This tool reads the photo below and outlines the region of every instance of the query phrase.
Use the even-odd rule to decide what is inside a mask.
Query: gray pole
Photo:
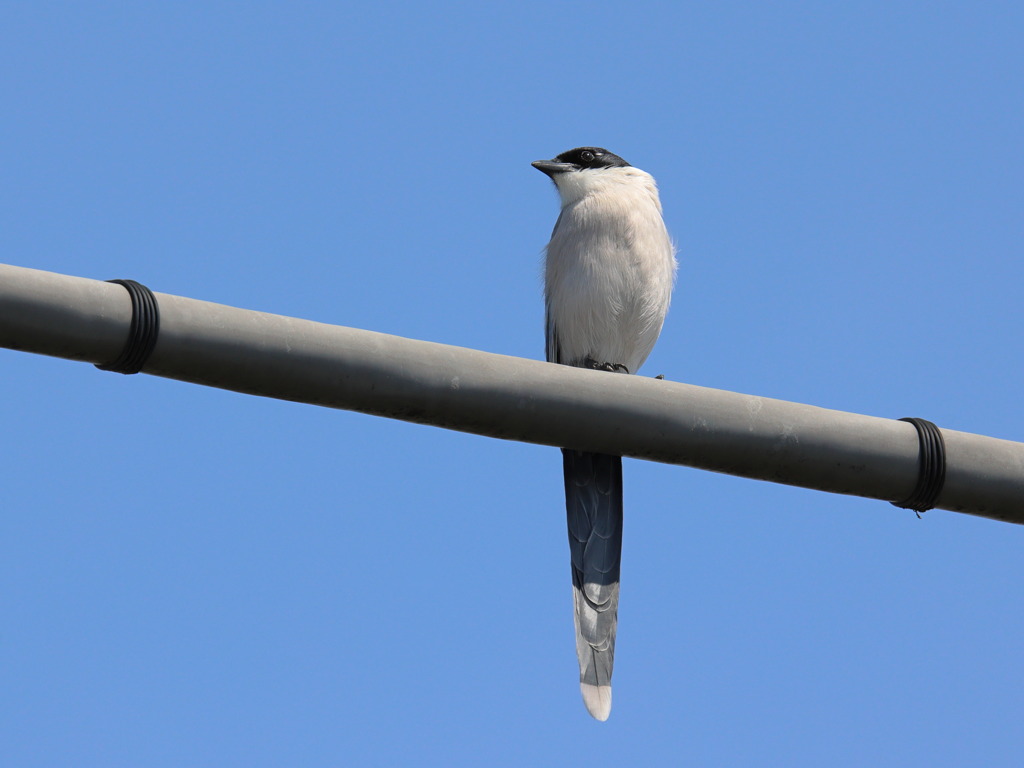
[[[914,488],[918,471],[918,437],[912,424],[637,376],[620,376],[240,309],[166,294],[157,294],[162,329],[145,373],[256,395],[368,413],[493,437],[635,457],[827,491],[891,501],[906,498]],[[132,306],[126,289],[115,284],[0,264],[0,347],[101,364],[117,357],[128,334]],[[1024,524],[1024,444],[944,429],[948,474],[936,507]]]

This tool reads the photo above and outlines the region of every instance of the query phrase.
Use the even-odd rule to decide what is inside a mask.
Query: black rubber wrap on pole
[[[933,508],[942,491],[945,480],[946,470],[945,446],[941,431],[934,423],[924,419],[913,417],[899,419],[914,425],[917,430],[919,445],[919,476],[913,492],[908,498],[898,502],[892,502],[894,506],[912,510],[921,513]]]
[[[114,279],[106,282],[122,285],[127,289],[132,303],[132,314],[126,342],[119,356],[109,363],[95,365],[101,370],[130,375],[141,372],[156,344],[159,331],[159,310],[155,296],[149,288],[133,280],[123,279]]]

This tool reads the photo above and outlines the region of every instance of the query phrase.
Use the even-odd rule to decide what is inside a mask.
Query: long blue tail
[[[606,720],[611,710],[611,684],[617,623],[623,514],[621,457],[563,449],[563,461],[569,545],[571,553],[577,651],[579,663],[581,693],[588,711],[598,720]]]

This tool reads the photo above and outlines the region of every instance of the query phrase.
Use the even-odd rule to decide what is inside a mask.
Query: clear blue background
[[[0,15],[0,261],[97,279],[132,277],[161,292],[514,355],[542,358],[541,253],[558,210],[552,184],[528,164],[581,144],[604,145],[656,176],[681,263],[673,308],[645,374],[885,417],[923,416],[949,428],[1024,440],[1021,343],[1024,228],[1024,10],[1019,2],[517,3],[6,3]],[[0,733],[4,766],[664,765],[743,766],[1020,765],[1024,751],[1024,529],[938,510],[918,518],[886,504],[628,460],[626,528],[614,712],[606,725],[591,720],[579,700],[559,459],[557,451],[143,377],[123,377],[71,362],[0,350]]]

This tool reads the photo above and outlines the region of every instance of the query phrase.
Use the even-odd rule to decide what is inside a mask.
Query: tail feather
[[[562,449],[569,541],[571,554],[577,653],[579,662],[581,691],[586,708],[598,721],[607,719],[611,706],[611,682],[617,621],[623,512],[621,457]]]

